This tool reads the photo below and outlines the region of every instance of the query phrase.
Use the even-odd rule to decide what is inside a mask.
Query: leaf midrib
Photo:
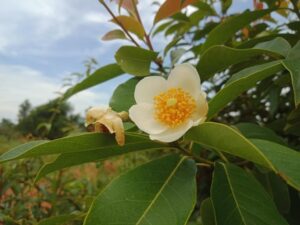
[[[278,171],[277,170],[272,163],[263,153],[258,147],[249,140],[242,135],[231,127],[220,123],[210,122],[204,122],[207,124],[216,124],[220,126],[224,126],[229,129],[236,134],[245,141],[254,149],[257,154],[261,156],[269,167],[271,169],[274,171]],[[228,153],[232,155],[236,155],[230,152],[222,150],[221,148],[218,148],[214,146],[204,143],[198,140],[192,140],[199,144],[205,146],[219,151]],[[252,161],[258,164],[261,164],[258,162]]]
[[[226,178],[228,182],[229,187],[233,197],[234,203],[235,203],[240,216],[243,223],[243,224],[247,225],[243,216],[240,208],[236,197],[231,183],[229,174],[227,170],[226,166],[223,166],[226,176]]]
[[[154,204],[167,185],[177,171],[180,166],[182,163],[186,158],[187,157],[182,157],[181,159],[171,173],[168,177],[165,182],[159,190],[152,201],[149,205],[145,210],[144,212],[136,223],[136,225],[139,225],[148,212]]]

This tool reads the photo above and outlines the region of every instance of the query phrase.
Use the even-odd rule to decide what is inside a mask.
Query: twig
[[[100,4],[102,4],[112,17],[115,21],[122,29],[130,39],[137,47],[141,47],[135,40],[131,35],[126,29],[123,25],[117,18],[114,14],[110,9],[106,3],[102,0],[99,0]]]
[[[204,163],[196,163],[196,165],[201,167],[212,168],[212,165]]]
[[[138,20],[143,28],[146,42],[147,45],[151,51],[155,51],[154,50],[149,34],[146,31],[140,16],[137,6],[134,1],[135,0],[131,0],[135,11],[136,16]],[[163,73],[165,73],[165,71],[163,67],[162,62],[160,60],[156,59],[154,62],[156,63],[159,68],[159,70]]]
[[[297,16],[300,21],[300,11],[299,10],[296,2],[292,0],[290,0],[294,8],[293,13],[294,11]]]
[[[220,151],[216,151],[217,153],[224,162],[229,163],[229,161],[224,154]]]
[[[177,146],[178,149],[184,153],[184,154],[193,158],[197,161],[201,163],[207,164],[211,166],[212,166],[215,164],[211,161],[198,156],[196,156],[190,152],[179,146]]]

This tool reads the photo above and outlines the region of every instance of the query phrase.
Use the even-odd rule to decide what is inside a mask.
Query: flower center
[[[194,99],[191,95],[180,88],[172,88],[154,97],[155,117],[157,120],[170,127],[175,127],[181,124],[187,120],[192,114],[196,108],[196,103]]]

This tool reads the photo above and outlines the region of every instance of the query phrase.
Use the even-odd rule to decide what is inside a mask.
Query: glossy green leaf
[[[136,76],[145,76],[150,75],[150,66],[151,62],[155,60],[158,54],[155,52],[140,48],[132,46],[123,46],[116,52],[115,57],[117,62],[125,72]]]
[[[163,23],[156,27],[156,29],[152,32],[152,36],[154,36],[163,31],[173,23],[173,21],[170,21]]]
[[[286,60],[283,60],[283,64],[290,73],[291,74],[292,86],[293,87],[295,104],[297,107],[300,103],[300,66],[299,62],[300,58],[300,40],[293,48],[289,53]]]
[[[274,61],[260,65],[247,68],[233,75],[232,76],[221,90],[210,100],[209,105],[208,120],[214,116],[221,110],[229,103],[239,96],[240,94],[254,86],[257,82],[262,80],[270,76],[275,74],[284,69],[280,61]]]
[[[240,225],[289,225],[287,223],[277,210],[275,205],[271,198],[254,177],[235,165],[227,164],[216,164],[211,188],[211,196],[215,210],[217,225],[227,225],[231,224]]]
[[[214,149],[218,151],[222,151],[231,154],[248,160],[264,166],[268,168],[272,168],[272,164],[271,166],[270,163],[255,145],[253,144],[247,139],[239,132],[231,127],[224,124],[212,122],[206,122],[202,124],[189,130],[185,135],[185,139],[193,141],[201,145],[210,149]]]
[[[72,221],[77,220],[83,217],[85,215],[82,213],[71,213],[73,214],[69,214],[63,215],[55,216],[45,219],[41,220],[37,225],[63,225],[68,223],[68,224]]]
[[[204,2],[200,1],[198,1],[192,5],[195,7],[197,7],[197,10],[188,17],[192,24],[194,25],[198,25],[201,19],[202,20],[204,17],[212,15],[216,15],[216,13],[214,9],[208,4]]]
[[[124,39],[126,40],[127,38],[125,34],[122,30],[118,29],[110,31],[109,32],[105,34],[102,38],[102,40],[106,41],[111,40],[120,39]]]
[[[177,48],[179,49],[176,49],[172,51],[171,50],[170,56],[172,65],[175,65],[186,52],[186,50],[182,48]]]
[[[261,43],[257,45],[253,48],[245,49],[237,49],[219,45],[211,47],[207,51],[203,53],[197,66],[197,70],[198,70],[202,80],[206,80],[216,73],[222,71],[226,69],[230,66],[250,59],[253,57],[265,54],[276,58],[286,56],[290,48],[290,44],[284,39],[279,37],[273,40]]]
[[[251,139],[249,140],[243,136],[240,132],[224,124],[211,122],[207,122],[193,128],[186,133],[185,139],[193,141],[209,149],[212,149],[234,155],[270,169],[280,176],[289,184],[298,190],[300,190],[300,175],[299,171],[300,165],[300,153],[282,145],[269,141],[257,139]]]
[[[210,46],[216,45],[223,44],[228,40],[238,31],[243,28],[250,23],[270,13],[272,11],[270,10],[261,10],[259,11],[246,11],[243,13],[239,15],[230,18],[226,20],[219,25],[210,32],[202,48],[202,52],[206,51]]]
[[[274,173],[273,172],[263,173],[255,172],[256,177],[265,188],[266,190],[270,195],[275,203],[279,212],[286,214],[289,212],[291,203],[290,200],[289,190],[287,185],[282,178],[281,178]]]
[[[221,6],[222,12],[224,15],[232,4],[232,0],[221,0]]]
[[[292,186],[298,190],[300,190],[300,175],[299,171],[300,165],[300,153],[294,150],[282,145],[272,142],[264,140],[256,139],[251,139],[251,141],[263,154],[274,166],[275,170],[275,173],[282,177],[288,184]]]
[[[110,107],[114,110],[118,112],[123,111],[128,111],[131,106],[135,104],[134,93],[135,87],[139,80],[140,79],[134,78],[132,78],[121,84],[115,89],[109,103]]]
[[[300,128],[299,130],[300,124],[300,106],[297,107],[297,108],[290,112],[285,123],[284,131],[288,133],[288,134],[292,134],[298,136],[300,136]]]
[[[86,133],[78,135],[67,137],[62,138],[51,141],[36,141],[27,143],[16,147],[4,153],[0,157],[0,162],[3,162],[23,158],[32,157],[36,157],[46,155],[66,153],[84,152],[91,151],[100,151],[104,149],[118,150],[124,148],[117,145],[113,135],[96,133]],[[126,135],[126,142],[127,146],[134,145],[140,143],[144,143],[148,138],[147,136],[141,135],[131,133]]]
[[[200,29],[195,31],[193,39],[194,41],[201,40],[203,38],[209,33],[216,27],[217,27],[218,23],[211,21],[213,22],[209,22],[203,27],[204,28],[200,30]],[[199,44],[201,45],[197,45],[192,48],[193,49],[194,49],[195,54],[199,55],[198,54],[202,51],[201,50],[203,44]]]
[[[273,38],[281,37],[288,41],[291,45],[295,42],[295,38],[297,38],[295,35],[291,34],[280,34],[276,33],[276,34],[273,33],[265,36],[259,36],[255,38],[250,39],[246,41],[240,42],[236,47],[241,49],[244,48],[251,48],[260,43],[268,41],[275,39]]]
[[[182,38],[181,37],[177,37],[175,38],[167,44],[164,50],[164,56],[166,56],[170,49],[176,45]]]
[[[153,224],[157,225],[178,224],[186,224],[188,219],[194,208],[196,201],[196,185],[195,181],[196,167],[194,161],[174,155],[170,155],[157,160],[152,161],[136,168],[122,175],[110,183],[98,196],[93,203],[85,220],[84,225],[132,224],[139,225]]]
[[[151,141],[147,138],[142,138],[138,141],[134,141],[134,142],[127,140],[123,147],[104,147],[100,149],[94,150],[90,150],[82,152],[62,153],[53,161],[46,164],[40,169],[35,179],[36,181],[50,173],[61,169],[70,167],[78,165],[85,163],[99,161],[112,157],[138,151],[149,150],[161,149],[166,148],[166,145],[156,142]],[[128,134],[125,139],[128,139]]]
[[[291,46],[287,40],[286,40],[282,37],[277,37],[269,41],[261,42],[257,44],[252,48],[257,49],[262,49],[282,56],[287,57],[291,49]]]
[[[251,139],[262,139],[267,140],[278,143],[279,144],[285,145],[285,143],[281,137],[276,134],[273,130],[266,127],[263,127],[253,123],[238,123],[233,126],[238,128],[238,129],[246,138]]]
[[[65,100],[77,93],[99,84],[116,77],[121,75],[124,73],[118,64],[109,64],[97,70],[92,74],[68,90],[66,92],[63,96],[64,101]]]
[[[200,212],[201,220],[203,224],[204,225],[217,225],[215,219],[216,221],[215,214],[215,213],[211,198],[208,198],[202,201],[204,202],[201,203]]]

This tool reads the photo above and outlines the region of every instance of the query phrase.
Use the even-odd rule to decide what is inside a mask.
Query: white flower
[[[171,72],[167,80],[159,76],[150,76],[143,79],[136,85],[134,96],[137,104],[132,106],[129,110],[129,118],[137,125],[139,129],[149,134],[150,134],[150,139],[165,142],[172,142],[178,139],[186,133],[192,126],[196,126],[205,121],[208,109],[208,105],[206,99],[206,95],[202,90],[201,92],[200,78],[195,68],[189,64],[182,64],[176,66]]]

